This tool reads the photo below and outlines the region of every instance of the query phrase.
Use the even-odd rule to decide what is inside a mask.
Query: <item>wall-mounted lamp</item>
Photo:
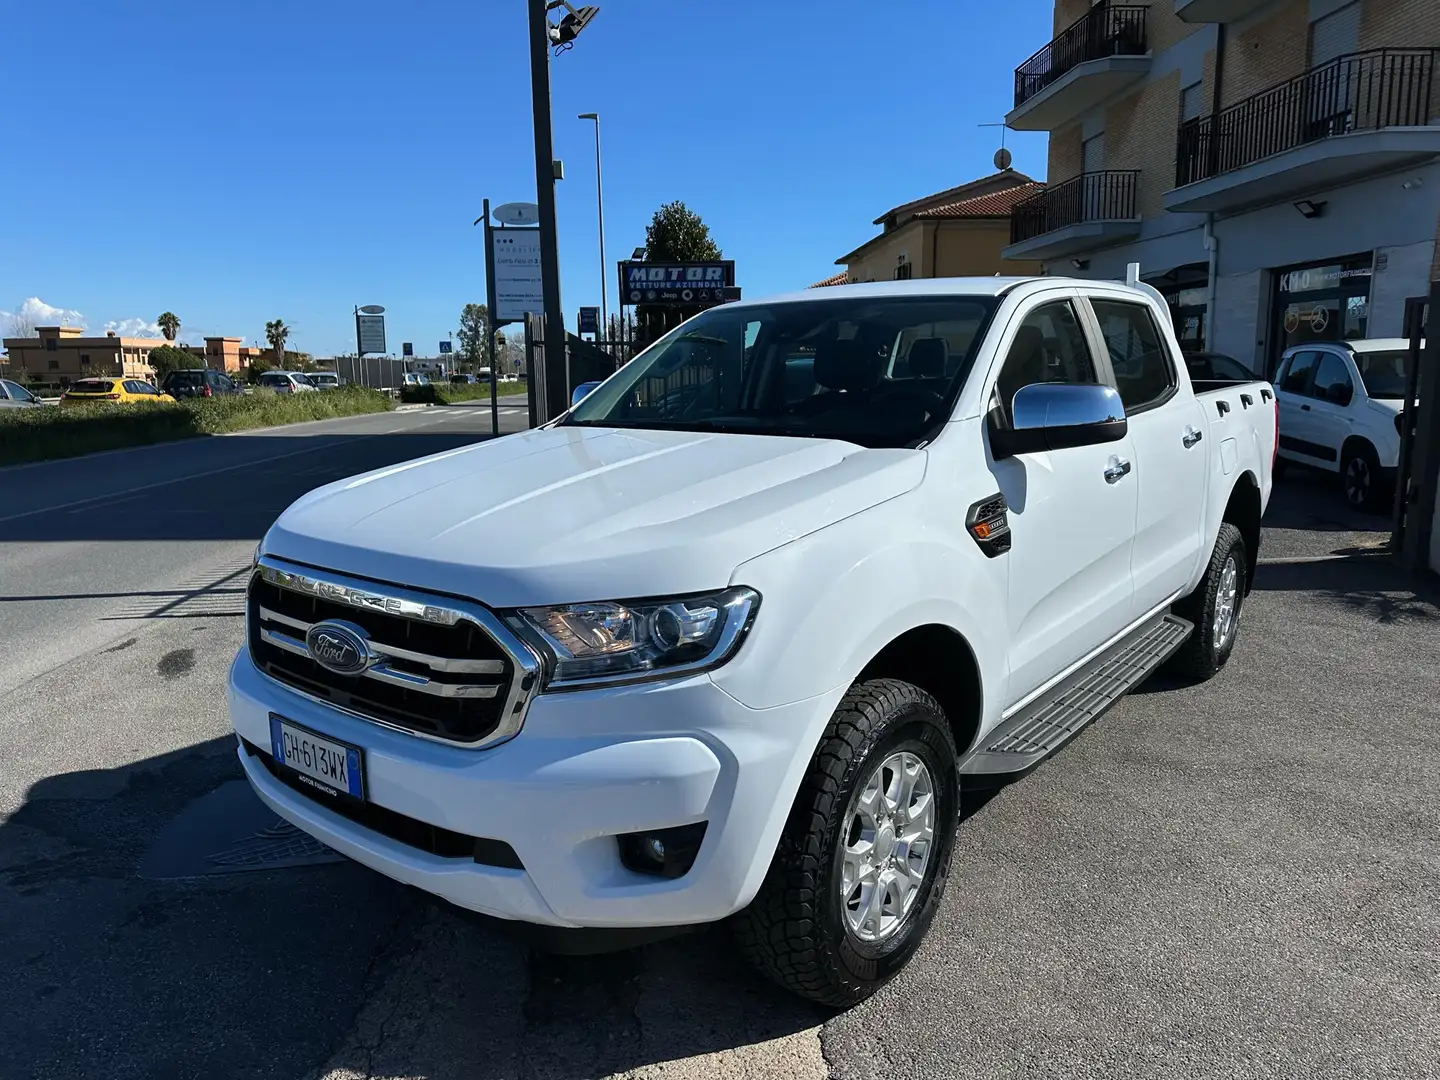
[[[1322,215],[1327,204],[1323,201],[1319,202],[1308,200],[1301,200],[1294,203],[1295,208],[1307,219],[1319,218]]]
[[[1089,268],[1090,263],[1089,259],[1073,258],[1069,260],[1071,265],[1077,271],[1085,270]]]

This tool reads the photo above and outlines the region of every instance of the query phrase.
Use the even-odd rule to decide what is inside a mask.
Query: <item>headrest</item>
[[[910,376],[921,378],[937,378],[945,376],[948,357],[948,344],[945,339],[937,337],[919,338],[912,344],[908,356]]]
[[[878,380],[878,361],[875,353],[866,348],[863,343],[855,340],[836,340],[819,343],[816,348],[814,364],[814,377],[817,384],[832,390],[858,390],[870,387]]]
[[[1018,331],[1012,349],[1013,354],[1022,355],[1028,360],[1043,352],[1045,338],[1041,329],[1032,325],[1023,325]]]

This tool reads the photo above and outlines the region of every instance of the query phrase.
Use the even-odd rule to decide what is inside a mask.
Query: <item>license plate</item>
[[[292,771],[301,781],[329,796],[346,796],[364,800],[365,793],[362,754],[359,748],[316,733],[272,713],[270,719],[272,754],[277,764]]]

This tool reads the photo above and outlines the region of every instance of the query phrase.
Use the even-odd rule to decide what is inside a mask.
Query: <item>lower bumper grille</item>
[[[523,864],[512,847],[504,841],[472,836],[428,824],[372,803],[323,795],[298,779],[288,770],[277,766],[269,752],[242,738],[241,743],[248,754],[262,764],[271,776],[297,794],[367,829],[397,842],[442,858],[470,859],[479,864],[523,870]]]

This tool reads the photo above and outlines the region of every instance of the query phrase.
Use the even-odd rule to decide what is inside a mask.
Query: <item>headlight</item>
[[[629,602],[598,602],[522,610],[510,620],[517,630],[541,645],[550,658],[547,688],[564,689],[678,676],[713,669],[728,660],[736,651],[758,608],[759,594],[749,588],[739,587],[708,595]]]

